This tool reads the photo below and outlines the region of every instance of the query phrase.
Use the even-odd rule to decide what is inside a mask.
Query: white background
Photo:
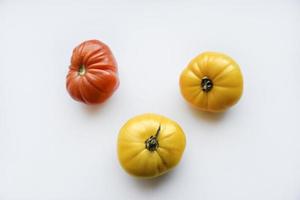
[[[150,199],[253,200],[300,200],[300,194],[300,78],[300,0],[276,1],[215,1],[144,0],[122,1],[59,1],[45,2],[0,0],[0,200],[53,200]],[[120,168],[116,153],[116,142],[119,129],[130,117],[146,112],[152,112],[162,114],[175,120],[181,125],[187,135],[187,146],[183,158],[177,168],[165,176],[152,180],[138,180],[129,176]],[[179,92],[178,81],[181,71],[194,56],[206,50],[219,51],[230,55],[240,64],[244,77],[244,93],[239,103],[224,114],[205,114],[194,110],[185,103]],[[102,106],[86,106],[71,100],[65,88],[65,81],[72,49],[86,39],[100,39],[110,46],[118,62],[121,85],[112,98]]]

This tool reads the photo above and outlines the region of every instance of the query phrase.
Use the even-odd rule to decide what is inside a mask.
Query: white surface
[[[0,200],[26,199],[30,200],[129,199],[172,199],[233,200],[300,200],[300,128],[299,124],[300,100],[300,1],[201,1],[124,1],[44,2],[18,2],[1,0],[0,5],[0,139]],[[128,118],[147,112],[153,112],[165,115],[177,121],[185,131],[187,138],[187,147],[180,164],[172,173],[154,180],[137,180],[129,176],[120,168],[116,154],[116,142],[118,131]],[[213,50],[227,53],[239,63],[244,75],[245,89],[241,101],[224,115],[211,115],[200,113],[190,108],[183,100],[179,92],[178,83],[179,74],[191,58],[206,50]],[[114,96],[103,106],[86,106],[71,100],[65,88],[65,81],[72,49],[84,40],[93,38],[100,39],[110,46],[118,62],[121,84]]]

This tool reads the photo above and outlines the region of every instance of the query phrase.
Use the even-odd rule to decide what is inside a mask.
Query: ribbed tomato
[[[83,42],[74,49],[71,59],[71,63],[67,77],[66,87],[68,91],[72,98],[78,101],[88,104],[96,104],[101,103],[108,99],[118,87],[119,83],[118,74],[117,64],[113,55],[111,51],[107,45],[97,40],[89,40]]]
[[[160,115],[147,113],[147,114],[140,115],[135,117],[126,122],[119,132],[117,148],[119,161],[125,171],[134,176],[144,178],[151,178],[159,176],[173,169],[180,161],[186,145],[186,140],[185,135],[181,127],[174,121],[166,117]]]
[[[243,90],[243,77],[239,65],[230,57],[222,53],[214,52],[204,52],[193,59],[183,71],[180,77],[180,87],[183,97],[193,106],[203,111],[214,112],[220,112],[225,110],[236,103],[241,97]]]

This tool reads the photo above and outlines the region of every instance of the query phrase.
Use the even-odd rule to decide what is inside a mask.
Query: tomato
[[[111,51],[108,46],[101,42],[97,40],[89,40],[83,42],[74,49],[71,59],[71,63],[67,77],[66,87],[71,97],[76,100],[88,104],[96,104],[101,103],[108,99],[118,87],[119,83],[117,67],[117,64]]]
[[[213,52],[205,52],[194,58],[182,72],[180,78],[180,87],[181,93],[187,102],[188,102],[195,107],[203,111],[216,112],[224,111],[228,108],[236,103],[241,97],[243,89],[243,78],[238,64],[231,58],[225,54]]]
[[[121,166],[130,174],[137,177],[152,178],[164,174],[178,164],[184,151],[186,142],[184,133],[180,126],[175,122],[163,116],[155,114],[143,114],[130,119],[120,130],[118,138],[118,156]]]

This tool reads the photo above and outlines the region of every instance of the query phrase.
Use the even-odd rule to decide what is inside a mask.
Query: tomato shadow
[[[103,106],[104,105],[100,104],[98,105],[82,105],[82,109],[88,113],[90,114],[94,114],[98,112]]]
[[[154,189],[158,188],[162,185],[169,183],[167,182],[172,182],[173,177],[176,170],[173,170],[165,174],[155,178],[147,179],[136,178],[132,180],[134,184],[142,190],[149,191],[147,190],[151,191]]]
[[[108,101],[104,102],[103,103],[90,105],[84,104],[81,105],[82,110],[84,110],[87,114],[94,115],[98,113],[100,112],[98,111],[105,109],[107,107],[109,107],[110,102]]]
[[[188,107],[190,111],[195,117],[199,118],[204,121],[211,123],[216,123],[223,120],[224,118],[228,113],[228,111],[222,112],[212,113],[214,112],[206,112],[198,110],[190,106],[188,106]]]

